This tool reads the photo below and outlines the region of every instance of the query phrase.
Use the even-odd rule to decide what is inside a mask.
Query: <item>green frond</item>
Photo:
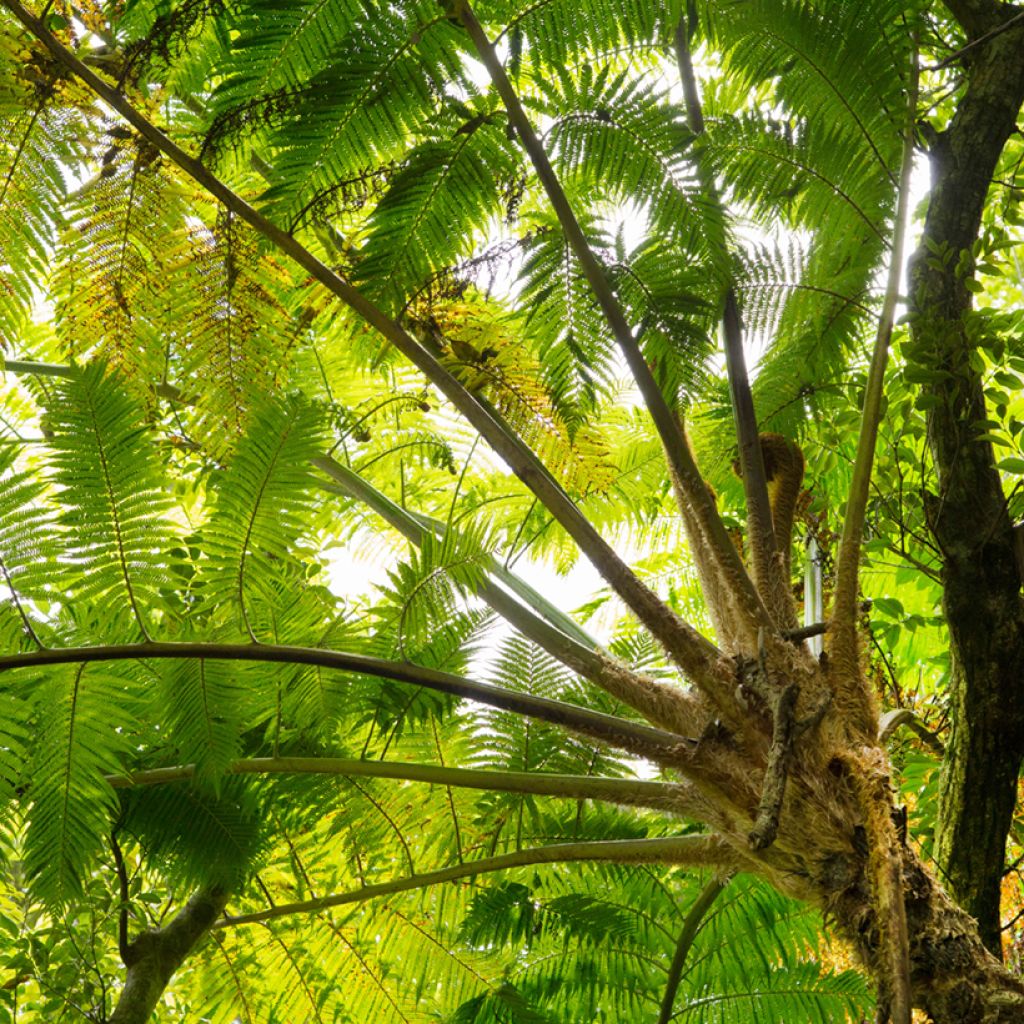
[[[731,75],[738,75],[744,84],[757,87],[768,83],[787,112],[808,120],[813,134],[831,124],[835,134],[857,141],[882,177],[890,178],[897,161],[902,130],[904,73],[910,40],[903,18],[904,6],[892,0],[821,2],[817,0],[756,0],[739,6],[727,3],[711,6],[709,18],[715,39],[725,50]]]
[[[163,606],[161,591],[169,583],[166,556],[176,535],[166,515],[170,507],[165,468],[140,410],[103,363],[94,363],[70,380],[61,380],[46,411],[52,437],[54,480],[61,489],[60,523],[67,534],[70,553],[78,570],[74,598],[99,604],[108,610],[107,627],[114,635],[148,635]]]
[[[501,0],[486,7],[486,15],[507,30],[514,41],[520,35],[523,40],[515,44],[537,55],[538,63],[558,67],[582,56],[614,51],[649,47],[652,40],[668,39],[676,23],[680,4],[671,0],[552,0],[540,3],[529,0]]]
[[[670,102],[664,93],[663,72],[639,77],[634,68],[615,70],[608,64],[595,71],[591,63],[584,63],[577,76],[562,68],[552,82],[538,81],[540,95],[536,103],[543,118],[552,120],[545,139],[562,180],[575,191],[577,209],[598,212],[596,203],[612,201],[645,210],[660,237],[675,240],[686,235],[699,194],[685,153],[692,137],[680,108]]]
[[[410,551],[407,560],[388,572],[390,585],[381,589],[395,611],[382,613],[391,621],[397,647],[402,651],[424,645],[435,629],[442,629],[454,619],[467,595],[475,592],[484,581],[490,558],[486,537],[479,528],[469,528],[458,531],[449,531],[440,539],[432,534],[426,534],[420,547]]]
[[[80,118],[72,103],[82,95],[80,87],[60,82],[57,70],[46,53],[29,43],[8,18],[0,24],[0,343],[6,349],[20,344],[20,321],[29,316],[41,284],[49,278],[53,248],[62,223],[67,186],[62,168],[78,168],[82,155],[79,139]]]
[[[560,228],[551,216],[540,219],[539,228],[529,241],[522,273],[524,307],[529,310],[524,323],[537,349],[544,381],[555,409],[572,430],[584,420],[610,385],[613,372],[613,343],[594,296]],[[592,244],[599,250],[607,245],[607,237],[595,224],[584,225]]]
[[[201,568],[199,585],[204,608],[233,607],[246,631],[251,633],[250,603],[264,594],[273,598],[272,583],[279,571],[279,565],[293,556],[295,543],[306,531],[304,514],[314,506],[313,488],[315,480],[310,460],[321,453],[324,443],[321,411],[297,395],[256,408],[226,470],[210,480],[214,493],[209,520],[202,532],[207,556]]]
[[[161,673],[154,717],[166,727],[168,741],[175,751],[175,757],[180,763],[195,764],[198,779],[218,787],[218,778],[241,753],[240,723],[245,673],[236,665],[220,661],[199,659],[173,663],[169,670]]]
[[[69,198],[66,213],[68,223],[58,245],[53,287],[57,297],[56,324],[61,344],[75,358],[85,361],[99,352],[139,390],[165,375],[169,347],[182,324],[175,284],[190,256],[184,220],[190,211],[187,193],[170,168],[150,145],[119,123],[107,122],[95,136],[98,170]]]
[[[45,602],[62,595],[66,582],[60,561],[64,551],[64,539],[57,529],[54,515],[45,500],[46,486],[35,473],[17,468],[14,449],[0,450],[0,580],[5,594],[13,601],[23,628],[19,631],[43,629],[42,624],[32,618],[24,600]]]
[[[358,278],[375,294],[385,299],[391,308],[402,309],[409,297],[425,285],[432,274],[470,255],[480,238],[480,227],[500,213],[504,190],[512,180],[519,159],[497,116],[484,110],[460,124],[454,117],[442,118],[440,127],[447,123],[448,130],[418,144],[407,157],[369,218],[367,239],[357,267]]]
[[[25,868],[35,894],[50,905],[61,906],[83,894],[83,886],[96,865],[118,815],[117,795],[103,779],[104,774],[120,771],[135,728],[135,712],[139,703],[139,681],[132,672],[114,673],[101,666],[75,666],[51,670],[43,677],[19,679],[18,685],[31,701],[34,715],[32,756],[28,768],[28,790],[31,806],[25,842]]]
[[[217,794],[197,783],[178,783],[129,791],[123,800],[121,828],[139,842],[150,864],[157,865],[163,878],[171,884],[198,885],[218,884],[235,888],[251,872],[266,840],[263,813],[254,800],[248,780],[230,777],[222,781]]]
[[[319,204],[328,203],[336,184],[402,157],[408,138],[437,111],[434,83],[441,71],[456,72],[456,30],[434,6],[419,0],[401,10],[380,11],[368,21],[363,14],[348,34],[332,31],[332,53],[327,65],[317,66],[316,46],[292,46],[293,36],[273,36],[270,41],[279,49],[250,65],[250,54],[264,43],[244,37],[235,44],[245,59],[215,96],[216,117],[209,142],[215,145],[241,128],[251,133],[254,126],[269,124],[268,142],[275,152],[273,184],[265,197],[269,210],[289,225],[298,222]],[[316,32],[301,32],[301,43],[313,42]],[[250,66],[256,68],[256,80],[250,79]],[[318,5],[308,5],[313,16]]]

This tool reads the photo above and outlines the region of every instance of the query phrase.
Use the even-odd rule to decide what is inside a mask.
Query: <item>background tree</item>
[[[3,739],[7,1012],[12,1019],[223,1020],[861,1019],[870,1007],[862,980],[822,947],[822,912],[873,978],[879,1019],[907,1022],[915,1005],[939,1023],[1018,1020],[1024,988],[1002,964],[1000,893],[1024,739],[1015,685],[1022,658],[1019,538],[1020,398],[1018,114],[1024,97],[1024,11],[995,1],[813,3],[401,2],[51,4],[35,11],[5,0],[0,41],[0,329],[8,349],[0,519]],[[799,627],[793,577],[795,524],[825,559],[828,619]],[[554,606],[531,564],[568,571],[582,555],[605,587],[573,617]],[[932,184],[896,335],[915,150],[928,153]],[[337,546],[373,551],[371,587],[330,575]],[[744,364],[763,349],[753,388]]]

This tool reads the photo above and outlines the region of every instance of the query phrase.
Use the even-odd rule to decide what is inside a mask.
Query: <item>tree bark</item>
[[[197,891],[179,913],[163,928],[141,932],[126,948],[126,981],[117,1005],[107,1024],[147,1024],[169,981],[185,959],[222,913],[227,901],[227,891],[218,887],[209,887]]]
[[[943,374],[927,387],[936,402],[928,411],[928,437],[938,481],[938,495],[926,498],[926,515],[941,551],[945,614],[951,637],[952,670],[950,688],[952,730],[943,769],[936,854],[945,883],[964,909],[976,918],[986,947],[1000,955],[1000,884],[1024,746],[1024,609],[1014,536],[991,443],[978,440],[986,414],[980,371],[970,360],[977,343],[969,322],[971,295],[964,282],[974,270],[969,253],[977,237],[990,181],[1024,100],[1024,21],[965,51],[968,85],[953,120],[931,149],[933,185],[922,245],[911,264],[911,303],[914,362]],[[1020,10],[995,4],[1005,22]]]
[[[983,945],[973,919],[950,899],[910,849],[904,847],[902,870],[908,929],[913,1004],[927,1013],[932,1024],[1018,1024],[1024,1017],[1024,986]],[[826,901],[826,907],[834,916],[840,929],[857,949],[865,963],[873,966],[878,954],[878,928],[862,876]],[[828,866],[831,878],[841,878],[842,867],[834,862]]]

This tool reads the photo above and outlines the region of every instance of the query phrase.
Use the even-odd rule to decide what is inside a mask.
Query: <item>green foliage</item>
[[[226,471],[214,478],[213,509],[202,539],[206,560],[200,562],[196,588],[208,613],[231,604],[239,610],[246,633],[255,639],[250,609],[252,600],[272,600],[276,597],[268,585],[285,568],[306,528],[306,516],[315,501],[311,491],[314,479],[310,459],[321,453],[323,440],[320,414],[316,407],[296,395],[284,402],[278,402],[258,408]]]
[[[620,703],[514,631],[483,606],[488,588],[519,595],[558,635],[590,646],[584,629],[544,610],[561,594],[622,661],[676,686],[680,678],[649,634],[576,568],[578,548],[439,393],[358,320],[71,80],[3,14],[0,18],[0,341],[8,358],[61,364],[29,379],[8,374],[0,432],[0,656],[59,647],[162,641],[336,650],[485,679],[506,688],[629,718]],[[0,931],[10,946],[0,977],[0,1020],[44,1021],[69,1013],[105,1020],[123,983],[116,922],[124,908],[132,934],[167,923],[197,886],[225,885],[234,916],[340,893],[346,900],[250,925],[221,922],[172,978],[160,1013],[169,1021],[650,1022],[657,1020],[684,919],[707,879],[671,865],[536,863],[495,872],[489,860],[547,845],[683,835],[701,827],[673,812],[515,791],[502,772],[629,780],[649,768],[559,728],[412,684],[304,664],[155,656],[143,646],[132,661],[0,670]],[[56,31],[230,187],[388,312],[498,419],[528,443],[575,504],[671,608],[706,626],[657,436],[638,404],[600,306],[465,32],[436,2],[135,0],[121,7],[88,2]],[[800,512],[829,560],[846,484],[894,192],[909,41],[905,6],[892,0],[681,3],[677,0],[495,0],[479,10],[672,412],[682,414],[726,510],[739,501],[716,336],[725,279],[735,280],[749,337],[764,349],[754,388],[762,425],[804,439],[811,493]],[[876,599],[866,631],[884,696],[940,721],[948,658],[919,493],[931,484],[918,382],[928,360],[898,339],[870,519],[865,595]],[[861,1021],[872,1007],[863,976],[836,968],[818,915],[739,875],[703,919],[680,978],[673,1021]],[[978,344],[994,419],[978,427],[1001,442],[1001,472],[1021,473],[1020,316]],[[695,138],[680,99],[674,34],[686,12],[705,97],[707,132]],[[373,776],[375,761],[492,772],[483,790]],[[240,759],[348,758],[366,762],[363,775],[236,772]],[[935,824],[932,768],[912,746],[899,756],[925,842]],[[992,225],[979,258],[982,288],[1009,288],[998,262],[1017,237]],[[322,473],[328,451],[364,488],[348,491]],[[699,180],[699,160],[719,184],[731,226]],[[459,879],[432,885],[425,876],[448,869]]]
[[[175,537],[164,515],[168,508],[163,467],[151,434],[140,423],[135,405],[101,364],[93,364],[79,377],[60,385],[46,413],[52,433],[54,480],[62,495],[59,520],[68,542],[67,555],[81,566],[76,597],[96,607],[99,619],[117,636],[127,629],[148,636],[153,617],[161,611],[160,591],[167,581],[165,568],[152,552],[165,553]],[[125,611],[135,620],[134,626],[122,622]]]

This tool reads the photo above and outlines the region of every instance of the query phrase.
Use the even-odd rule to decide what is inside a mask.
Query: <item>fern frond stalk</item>
[[[691,835],[687,836],[631,840],[612,840],[557,844],[526,849],[369,886],[356,890],[305,901],[279,905],[268,910],[224,918],[216,923],[216,928],[227,928],[256,923],[297,914],[310,913],[451,881],[541,864],[580,862],[600,862],[626,864],[662,863],[729,868],[735,865],[735,857],[717,836]]]
[[[918,89],[917,49],[915,44],[907,88],[907,108],[898,192],[886,289],[876,335],[864,398],[856,457],[847,502],[836,567],[836,583],[832,613],[830,650],[838,701],[849,705],[850,724],[866,739],[873,739],[877,733],[877,712],[860,668],[857,610],[861,548],[876,445],[881,417],[885,375],[903,265],[911,198],[910,189],[913,161]]]
[[[316,666],[409,683],[565,727],[643,756],[662,758],[674,764],[685,764],[697,741],[667,731],[564,702],[533,695],[406,662],[394,662],[359,654],[325,649],[263,644],[227,644],[192,642],[149,642],[144,644],[45,649],[0,656],[0,673],[26,668],[114,661],[160,659],[202,659]]]
[[[485,771],[400,762],[390,762],[323,757],[242,758],[228,767],[228,774],[314,774],[389,779],[496,792],[531,794],[576,800],[590,800],[679,811],[693,803],[692,795],[686,786],[652,781],[524,772]],[[180,765],[143,770],[124,775],[109,775],[104,778],[113,788],[122,789],[168,784],[195,778],[195,765]]]
[[[717,187],[705,161],[698,155],[694,158],[697,176],[711,211],[711,224],[715,230],[714,253],[721,261],[726,279],[722,326],[727,373],[739,453],[739,462],[748,515],[748,534],[753,572],[762,596],[778,627],[788,629],[796,625],[794,606],[778,555],[778,541],[774,532],[764,461],[744,350],[740,312],[731,269],[725,226],[725,213]],[[705,125],[699,89],[690,52],[687,19],[684,14],[676,28],[675,49],[684,96],[688,124],[695,137],[703,134]]]

